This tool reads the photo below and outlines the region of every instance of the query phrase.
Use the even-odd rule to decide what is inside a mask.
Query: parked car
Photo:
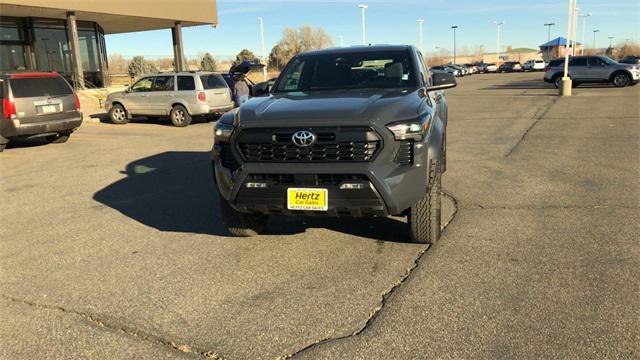
[[[545,62],[542,60],[529,60],[522,65],[522,69],[525,71],[544,71],[544,70],[546,66]]]
[[[522,65],[518,62],[506,62],[499,66],[497,72],[519,72],[523,71]]]
[[[4,150],[9,141],[21,138],[44,138],[51,143],[65,143],[74,131],[81,126],[83,118],[79,100],[73,89],[65,79],[58,73],[42,72],[2,72],[0,76],[0,151]]]
[[[410,240],[419,243],[433,243],[439,239],[441,224],[441,177],[446,168],[447,100],[442,90],[456,86],[455,76],[445,73],[435,73],[431,78],[423,57],[415,47],[380,45],[319,50],[295,55],[277,79],[269,96],[252,99],[241,107],[222,116],[215,126],[212,160],[215,181],[220,194],[219,199],[221,218],[231,233],[238,236],[248,236],[263,232],[271,214],[368,217],[392,215],[408,216],[407,228]]]
[[[471,74],[475,74],[479,72],[479,66],[475,64],[464,64],[464,66],[465,66],[469,69]]]
[[[447,66],[455,69],[459,71],[459,76],[466,76],[470,74],[468,68],[465,67],[461,65],[455,64],[449,64],[445,66]]]
[[[628,64],[640,64],[640,56],[627,56],[625,57],[619,61],[619,63]]]
[[[183,72],[175,73],[171,72],[145,76],[138,80],[124,91],[110,94],[105,101],[105,107],[113,124],[126,124],[134,116],[168,116],[174,126],[181,127],[187,126],[192,122],[192,117],[225,112],[234,108],[230,89],[221,75],[209,72]]]
[[[485,63],[480,66],[480,72],[483,73],[493,73],[497,72],[498,68],[498,67],[496,64],[492,63]]]
[[[435,70],[439,70],[444,71],[453,75],[456,77],[461,76],[461,71],[452,67],[446,66],[435,66],[430,69]]]
[[[619,63],[605,56],[575,56],[569,60],[568,74],[572,81],[572,86],[577,86],[584,83],[611,83],[617,87],[623,87],[637,84],[640,80],[640,65],[624,64]],[[552,83],[558,88],[561,86],[561,80],[564,74],[564,61],[551,62],[544,76],[544,81]]]

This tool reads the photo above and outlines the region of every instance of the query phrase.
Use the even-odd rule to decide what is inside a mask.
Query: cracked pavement
[[[443,178],[445,218],[450,220],[440,243],[431,248],[399,242],[403,227],[399,219],[358,220],[277,218],[271,223],[269,235],[247,239],[228,238],[219,224],[208,159],[213,124],[200,123],[181,130],[148,121],[120,126],[87,123],[64,145],[17,144],[0,155],[0,188],[2,224],[0,228],[0,358],[20,359],[39,358],[178,358],[273,359],[278,357],[375,359],[380,358],[632,358],[640,356],[639,250],[640,158],[640,87],[617,89],[597,86],[576,88],[572,98],[554,98],[555,91],[541,83],[539,74],[482,75],[461,79],[459,87],[449,92],[448,170]]]

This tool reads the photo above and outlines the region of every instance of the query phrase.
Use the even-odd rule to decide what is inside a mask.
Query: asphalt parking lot
[[[385,359],[418,358],[638,358],[640,354],[640,211],[640,86],[620,89],[600,85],[575,88],[573,98],[558,98],[557,91],[541,81],[541,73],[478,75],[460,80],[460,87],[449,91],[448,169],[443,179],[447,225],[440,242],[432,247],[403,243],[401,219],[356,220],[275,218],[267,235],[253,238],[229,238],[220,223],[209,161],[213,123],[202,122],[180,130],[159,122],[137,122],[122,126],[87,122],[66,144],[50,145],[22,141],[0,154],[1,219],[0,238],[0,359],[65,358],[120,359],[195,358],[250,359],[298,358]]]

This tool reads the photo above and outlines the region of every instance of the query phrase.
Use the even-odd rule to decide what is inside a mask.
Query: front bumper
[[[222,165],[222,146],[214,145],[212,152],[212,158],[215,180],[222,196],[237,210],[246,213],[279,213],[287,215],[305,214],[337,216],[375,216],[400,215],[423,197],[428,183],[429,164],[427,154],[429,150],[425,142],[413,144],[413,165],[401,165],[393,161],[400,145],[390,135],[377,131],[383,138],[383,147],[373,162],[291,163],[241,163],[236,150],[234,154],[239,164],[238,169],[230,169]],[[328,212],[304,212],[287,210],[287,188],[326,188],[329,195]],[[325,175],[339,175],[360,176],[368,186],[364,189],[356,190],[340,190],[340,183],[325,185],[313,180]],[[278,183],[269,182],[267,188],[247,188],[246,184],[253,181],[256,175],[293,176],[294,182]]]
[[[43,134],[65,132],[74,130],[81,126],[83,119],[81,112],[79,116],[75,115],[74,117],[56,120],[45,121],[34,123],[21,123],[19,119],[8,120],[2,121],[1,132],[3,138],[20,137],[26,137]]]

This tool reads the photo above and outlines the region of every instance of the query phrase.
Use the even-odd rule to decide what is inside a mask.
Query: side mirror
[[[432,76],[432,85],[427,88],[427,92],[442,90],[455,87],[457,86],[457,82],[455,76],[451,74],[447,73],[434,73]]]

